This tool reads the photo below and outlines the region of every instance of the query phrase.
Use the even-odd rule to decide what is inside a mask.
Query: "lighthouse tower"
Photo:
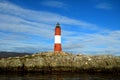
[[[61,52],[62,51],[61,38],[61,31],[60,24],[58,23],[56,24],[55,33],[55,37],[54,48],[54,52],[57,53]]]

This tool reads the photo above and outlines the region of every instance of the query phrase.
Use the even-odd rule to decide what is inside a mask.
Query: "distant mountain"
[[[1,58],[14,57],[27,55],[31,55],[33,53],[24,53],[12,52],[0,52],[0,58]]]

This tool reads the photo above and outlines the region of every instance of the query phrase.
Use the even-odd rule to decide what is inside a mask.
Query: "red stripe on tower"
[[[54,48],[54,52],[61,52],[62,51],[61,38],[61,31],[60,24],[58,23],[56,24],[55,33],[55,41]]]

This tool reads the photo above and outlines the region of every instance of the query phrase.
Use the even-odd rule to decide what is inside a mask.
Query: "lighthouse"
[[[55,34],[54,47],[54,52],[56,53],[60,53],[62,51],[61,38],[61,28],[59,23],[57,23],[55,29]]]

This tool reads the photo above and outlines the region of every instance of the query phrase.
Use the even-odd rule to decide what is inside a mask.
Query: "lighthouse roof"
[[[59,28],[60,28],[60,24],[57,22],[56,27]]]

